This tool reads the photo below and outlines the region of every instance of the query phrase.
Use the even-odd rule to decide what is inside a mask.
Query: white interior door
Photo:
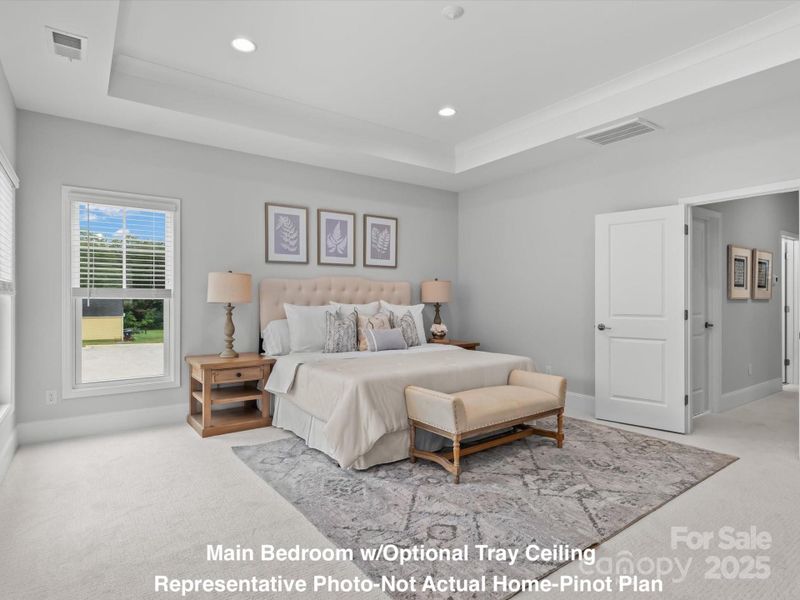
[[[595,323],[596,418],[683,433],[687,431],[686,365],[685,276],[686,264],[685,206],[677,205],[665,207],[600,215],[596,216]]]

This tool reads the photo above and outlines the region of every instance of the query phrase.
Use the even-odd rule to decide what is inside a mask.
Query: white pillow
[[[291,351],[289,323],[287,319],[271,321],[265,328],[262,333],[263,345],[263,349],[266,354],[272,356],[279,356],[287,354]]]
[[[290,347],[292,352],[314,352],[323,350],[326,338],[326,313],[337,313],[337,308],[331,305],[317,306],[308,306],[284,304],[284,309],[287,316],[290,338]]]
[[[410,311],[416,326],[420,342],[424,344],[427,339],[423,322],[422,314],[425,304],[411,305],[394,305],[381,300],[380,305],[381,309],[390,312],[394,315],[397,324],[405,313]]]
[[[343,304],[332,301],[329,304],[336,307],[344,314],[349,314],[356,310],[359,316],[365,316],[370,317],[375,315],[380,310],[380,303],[377,301],[365,304]]]

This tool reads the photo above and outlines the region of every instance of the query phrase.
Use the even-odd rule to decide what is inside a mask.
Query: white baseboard
[[[18,445],[18,441],[16,428],[12,428],[10,437],[2,449],[0,449],[0,481],[1,483],[10,465],[16,451]]]
[[[186,418],[187,407],[184,403],[151,408],[118,411],[84,416],[18,423],[17,432],[20,445],[53,441],[71,438],[133,430],[155,426],[182,423]]]
[[[782,379],[776,378],[744,388],[723,394],[720,398],[720,403],[714,412],[724,412],[742,406],[751,402],[777,393],[782,390]]]
[[[567,391],[565,405],[565,413],[567,416],[586,417],[594,417],[595,413],[595,400],[593,396]]]
[[[777,378],[721,395],[720,405],[715,412],[723,412],[782,391],[783,387],[782,380]],[[569,416],[584,417],[588,416],[595,417],[595,398],[589,395],[572,392],[567,392],[565,407],[565,414]]]

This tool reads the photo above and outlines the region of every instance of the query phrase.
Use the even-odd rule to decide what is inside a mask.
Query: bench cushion
[[[546,390],[518,385],[502,385],[492,387],[478,388],[452,394],[447,394],[414,386],[408,386],[405,392],[407,409],[409,418],[452,434],[460,434],[564,407],[563,394],[559,395],[552,394],[550,388]]]
[[[458,433],[463,433],[560,408],[564,406],[559,397],[538,389],[513,385],[503,385],[491,387],[479,388],[454,394],[462,401],[464,409],[464,423],[458,423],[459,429]]]

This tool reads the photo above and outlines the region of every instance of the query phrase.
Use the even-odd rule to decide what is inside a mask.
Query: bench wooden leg
[[[461,436],[457,435],[453,442],[453,456],[454,476],[454,480],[455,484],[458,484],[460,480],[461,468],[460,463],[461,449],[460,445],[461,441]]]
[[[564,410],[563,408],[558,411],[557,417],[557,435],[556,439],[558,448],[563,448],[564,434],[563,426],[564,424]]]
[[[415,425],[411,420],[409,423],[410,434],[410,438],[409,453],[411,463],[416,463],[415,446]]]

